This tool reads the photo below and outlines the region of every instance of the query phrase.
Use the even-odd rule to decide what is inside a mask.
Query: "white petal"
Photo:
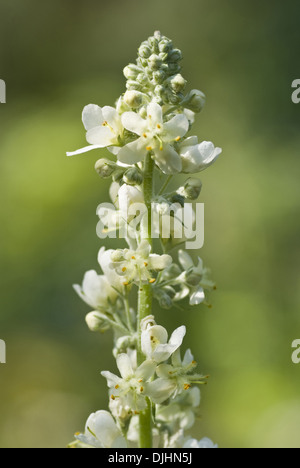
[[[101,374],[103,377],[107,379],[107,383],[109,388],[113,388],[117,385],[119,385],[122,380],[122,379],[109,371],[102,371]]]
[[[179,137],[181,138],[188,132],[189,128],[189,124],[188,120],[184,114],[179,114],[172,118],[169,122],[165,123],[163,127],[164,129],[164,140],[169,142],[174,140]]]
[[[121,118],[122,124],[126,129],[140,136],[142,136],[147,130],[147,122],[138,114],[134,112],[125,112],[122,116]]]
[[[181,149],[188,146],[194,146],[198,145],[198,137],[196,136],[192,136],[183,140],[183,141],[180,145],[180,149]]]
[[[111,414],[106,411],[99,411],[90,416],[86,424],[86,430],[88,434],[91,431],[102,444],[106,448],[111,448],[116,439],[122,435],[118,428]]]
[[[185,367],[192,363],[194,360],[194,356],[192,354],[190,349],[189,348],[186,352],[182,363],[183,367]]]
[[[179,261],[183,269],[186,271],[195,266],[192,259],[189,254],[188,255],[186,251],[180,250],[178,253],[178,255]]]
[[[132,376],[133,376],[134,373],[132,367],[131,361],[128,355],[126,354],[121,354],[117,356],[117,366],[123,379],[126,379]]]
[[[172,257],[169,255],[161,255],[151,254],[149,260],[149,269],[156,271],[160,271],[168,267],[172,264]]]
[[[73,156],[80,154],[82,154],[90,151],[96,149],[103,148],[103,145],[90,145],[86,147],[84,147],[82,148],[73,152],[68,152],[66,153],[68,157]]]
[[[152,119],[150,120],[155,124],[159,123],[163,123],[163,115],[161,106],[154,102],[153,102],[148,105],[147,110],[148,119]]]
[[[212,165],[222,152],[222,148],[215,148],[212,142],[207,142],[205,141],[195,146],[183,147],[180,154],[182,155],[183,172],[189,173],[193,173],[200,172],[204,170],[211,165]]]
[[[140,367],[136,370],[136,373],[135,373],[137,377],[142,379],[145,381],[149,380],[153,375],[155,371],[156,367],[156,363],[155,363],[151,360],[147,360],[149,361],[144,361]]]
[[[86,137],[87,140],[89,144],[105,147],[116,143],[116,137],[112,132],[107,126],[98,126],[88,130]]]
[[[149,396],[154,403],[156,404],[160,404],[167,400],[173,394],[176,389],[177,385],[175,381],[171,380],[163,379],[160,378],[146,385],[146,391]]]
[[[122,127],[121,123],[121,119],[120,116],[115,108],[109,106],[105,106],[102,110],[104,121],[108,122],[111,127],[119,134]]]
[[[168,175],[172,175],[181,172],[182,168],[182,163],[181,158],[174,148],[168,144],[164,144],[162,150],[158,148],[155,151],[155,161],[158,166],[162,171],[164,173]]]
[[[170,372],[174,371],[173,370],[173,367],[170,365],[166,364],[162,364],[157,367],[156,372],[157,376],[160,378],[168,379],[170,376]]]
[[[192,294],[190,300],[190,305],[192,305],[192,306],[201,304],[205,299],[205,294],[203,288],[200,287],[197,291]]]
[[[87,131],[95,127],[102,125],[105,119],[104,119],[101,107],[97,105],[91,104],[86,106],[83,110],[82,116],[82,120],[85,128]]]
[[[172,346],[176,347],[177,350],[181,345],[186,334],[186,328],[185,326],[181,326],[174,331],[170,339],[169,344]]]
[[[137,188],[137,187],[124,184],[119,190],[118,194],[119,202],[119,209],[124,217],[127,218],[128,213],[130,205],[135,204],[139,204],[144,202],[144,199],[142,191]]]
[[[121,148],[117,156],[119,161],[125,164],[136,164],[144,159],[147,152],[146,145],[147,147],[147,140],[145,143],[145,139],[142,137],[137,140],[133,142],[128,144]]]

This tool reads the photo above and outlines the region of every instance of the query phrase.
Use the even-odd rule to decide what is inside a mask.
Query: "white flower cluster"
[[[82,285],[74,285],[75,292],[93,309],[85,318],[90,330],[102,333],[110,329],[114,332],[114,350],[118,373],[103,371],[109,390],[109,411],[98,411],[88,418],[84,434],[77,434],[73,446],[80,447],[111,448],[127,447],[131,445],[150,446],[152,439],[158,447],[211,448],[217,447],[208,439],[197,440],[189,438],[186,434],[194,424],[200,402],[199,385],[206,383],[206,377],[195,372],[197,364],[190,350],[183,354],[181,348],[186,332],[185,326],[178,327],[169,338],[166,328],[156,324],[152,311],[152,299],[156,299],[162,308],[169,309],[187,298],[190,306],[202,304],[209,305],[207,293],[215,287],[201,259],[195,264],[193,258],[181,249],[175,257],[172,250],[184,242],[184,236],[177,235],[182,227],[186,200],[194,201],[199,197],[202,185],[198,179],[191,177],[175,191],[165,192],[175,174],[195,174],[209,167],[221,153],[221,149],[206,141],[199,143],[197,137],[189,135],[196,113],[201,111],[205,100],[204,94],[195,89],[184,96],[186,82],[180,73],[181,52],[173,47],[172,41],[157,32],[140,46],[137,63],[128,65],[124,70],[127,91],[118,99],[115,107],[101,107],[91,104],[84,108],[82,118],[89,146],[68,154],[69,156],[107,147],[111,159],[100,159],[96,164],[96,170],[103,179],[112,178],[110,194],[114,206],[97,209],[103,232],[115,232],[126,228],[128,248],[113,250],[100,249],[98,260],[102,273],[90,270],[85,274]],[[149,230],[150,224],[163,248],[156,254]],[[134,288],[139,296],[137,310],[131,307],[130,301]],[[171,227],[168,237],[164,236],[163,225],[166,220]],[[165,175],[169,176],[158,191],[154,189],[159,176],[160,184]],[[195,215],[191,207],[188,214],[192,225]],[[132,208],[137,203],[140,207],[139,218]],[[175,215],[169,210],[174,204],[178,207]],[[151,220],[151,210],[158,216]],[[141,418],[145,421],[142,429]]]

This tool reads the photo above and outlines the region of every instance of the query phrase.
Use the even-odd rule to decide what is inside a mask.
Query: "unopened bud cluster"
[[[181,51],[173,46],[173,42],[159,32],[155,32],[154,35],[142,43],[138,50],[138,56],[136,64],[130,64],[124,68],[124,75],[127,80],[126,86],[128,91],[125,93],[124,102],[130,107],[134,109],[141,107],[145,101],[154,100],[161,105],[166,105],[181,106],[196,112],[200,112],[204,106],[205,100],[204,94],[199,91],[194,90],[186,96],[183,94],[185,90],[187,82],[181,74],[181,68],[180,63],[182,59],[182,55]]]

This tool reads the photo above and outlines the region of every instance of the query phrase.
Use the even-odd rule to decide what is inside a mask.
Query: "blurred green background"
[[[72,283],[81,282],[85,270],[97,268],[96,256],[101,244],[95,233],[97,204],[107,200],[108,183],[101,181],[93,169],[94,162],[104,153],[98,152],[67,159],[64,153],[86,145],[80,117],[83,106],[89,103],[111,106],[124,89],[123,67],[135,58],[138,45],[158,28],[184,52],[183,73],[192,88],[199,88],[207,94],[207,105],[194,127],[201,139],[211,140],[224,149],[223,157],[201,177],[205,187],[201,198],[206,207],[206,242],[201,255],[212,270],[219,289],[212,297],[213,309],[201,307],[183,316],[179,311],[156,311],[157,318],[171,330],[185,322],[188,328],[187,346],[191,346],[203,371],[212,375],[209,384],[202,392],[201,419],[192,434],[198,437],[209,436],[223,447],[300,447],[300,367],[291,363],[291,342],[300,336],[299,299],[299,187],[300,107],[291,102],[291,82],[300,76],[299,52],[300,42],[299,1],[215,0],[154,0],[147,2],[132,0],[101,1],[55,0],[44,2],[36,0],[0,0],[0,78],[7,82],[7,105],[0,104],[1,290],[0,336],[7,344],[7,365],[0,365],[0,447],[64,447],[73,437],[74,431],[82,430],[88,413],[107,406],[106,384],[99,371],[115,366],[110,355],[111,335],[92,335],[85,326],[84,317],[89,310],[72,291]]]

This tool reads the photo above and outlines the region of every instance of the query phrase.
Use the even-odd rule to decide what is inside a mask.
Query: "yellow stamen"
[[[142,386],[140,389],[141,394],[144,390],[144,388]]]
[[[153,149],[151,148],[153,147],[150,146],[146,147],[147,152],[148,151],[151,151]]]
[[[116,384],[115,389],[119,389],[119,385],[117,385]]]
[[[125,266],[122,270],[122,272],[126,272],[127,268]]]
[[[184,390],[187,390],[191,388],[191,385],[187,384],[184,385]]]
[[[129,284],[129,282],[124,282],[123,284],[124,286],[128,286]]]
[[[181,137],[179,136],[174,140],[177,142],[179,142],[181,139]]]
[[[143,137],[146,138],[147,138],[147,134],[145,133],[143,133]]]
[[[111,395],[111,398],[114,402],[115,400],[116,399],[114,395]]]
[[[154,278],[152,279],[151,280],[150,278],[149,283],[152,284],[156,282],[156,279]]]
[[[148,267],[148,263],[146,262],[144,262],[144,266],[147,267]]]
[[[136,257],[134,256],[130,257],[133,259],[131,260],[136,260]]]
[[[157,124],[157,128],[160,129],[161,129],[161,125],[159,124]]]

